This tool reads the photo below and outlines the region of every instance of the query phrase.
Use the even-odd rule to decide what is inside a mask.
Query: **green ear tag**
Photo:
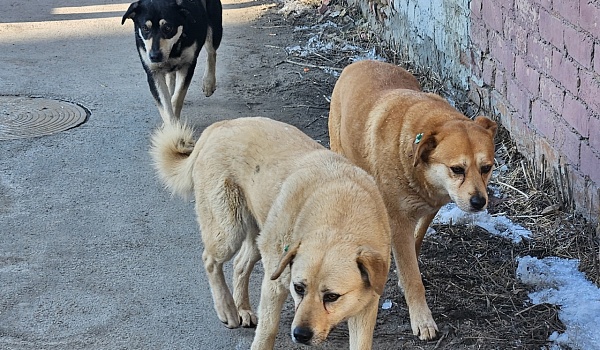
[[[423,133],[418,133],[416,136],[414,143],[417,144],[419,144],[422,139],[423,135]]]
[[[287,245],[285,245],[284,250],[284,252],[288,252],[289,248],[289,244]]]

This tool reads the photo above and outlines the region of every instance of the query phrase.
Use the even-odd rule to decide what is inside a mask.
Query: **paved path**
[[[135,49],[131,20],[121,27],[120,19],[129,4],[107,0],[62,0],[32,1],[0,0],[0,95],[40,96],[79,103],[92,111],[89,120],[81,126],[55,135],[38,138],[0,141],[0,349],[247,349],[255,332],[251,329],[227,330],[216,318],[201,263],[201,244],[192,204],[171,196],[161,188],[150,165],[148,150],[150,131],[161,122]],[[267,3],[224,0],[225,36],[218,56],[217,77],[220,86],[212,98],[202,96],[200,84],[204,63],[202,59],[186,100],[183,115],[194,113],[198,124],[207,125],[217,119],[245,115],[249,108],[228,88],[243,76],[242,65],[253,51],[250,22],[266,9]]]

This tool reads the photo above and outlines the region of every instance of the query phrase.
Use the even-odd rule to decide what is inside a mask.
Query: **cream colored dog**
[[[295,342],[311,345],[322,343],[336,324],[348,319],[351,350],[371,349],[379,298],[383,291],[390,265],[390,228],[383,201],[373,178],[341,156],[329,151],[292,126],[264,118],[242,118],[216,123],[205,129],[194,147],[191,129],[175,124],[158,129],[152,139],[152,154],[159,174],[168,189],[181,195],[195,193],[197,216],[204,244],[203,259],[218,317],[228,328],[257,325],[257,318],[251,308],[248,292],[249,277],[254,265],[262,257],[265,275],[262,283],[258,325],[251,349],[273,349],[283,304],[290,289],[297,308],[290,333]],[[222,266],[235,255],[233,279],[233,297],[226,283]]]
[[[345,68],[335,86],[332,96],[329,119],[329,128],[332,150],[342,154],[374,176],[382,193],[389,214],[392,233],[392,248],[398,269],[399,285],[403,290],[409,310],[412,329],[414,334],[425,340],[435,338],[437,327],[425,298],[425,291],[421,278],[417,258],[426,231],[440,207],[452,200],[464,211],[473,212],[484,210],[487,205],[487,187],[494,161],[494,138],[497,124],[486,117],[478,117],[473,121],[461,114],[438,95],[421,92],[419,83],[409,72],[391,64],[373,61],[360,61]]]

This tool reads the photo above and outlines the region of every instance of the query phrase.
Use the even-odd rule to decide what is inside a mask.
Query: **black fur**
[[[193,76],[200,50],[205,46],[208,54],[206,71],[203,86],[206,96],[210,96],[214,92],[215,84],[214,72],[215,68],[216,52],[220,44],[222,36],[222,8],[220,0],[140,0],[131,4],[129,8],[122,18],[122,25],[129,18],[134,22],[134,32],[139,56],[147,75],[150,89],[165,123],[179,119],[183,100]],[[167,74],[172,78],[176,77],[178,81],[174,88],[167,86]]]

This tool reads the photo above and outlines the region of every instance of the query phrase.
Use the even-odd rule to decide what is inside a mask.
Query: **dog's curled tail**
[[[153,159],[154,165],[160,179],[168,190],[185,198],[193,192],[193,179],[192,174],[195,157],[193,130],[189,127],[178,122],[164,125],[156,130],[152,136],[150,153]]]

